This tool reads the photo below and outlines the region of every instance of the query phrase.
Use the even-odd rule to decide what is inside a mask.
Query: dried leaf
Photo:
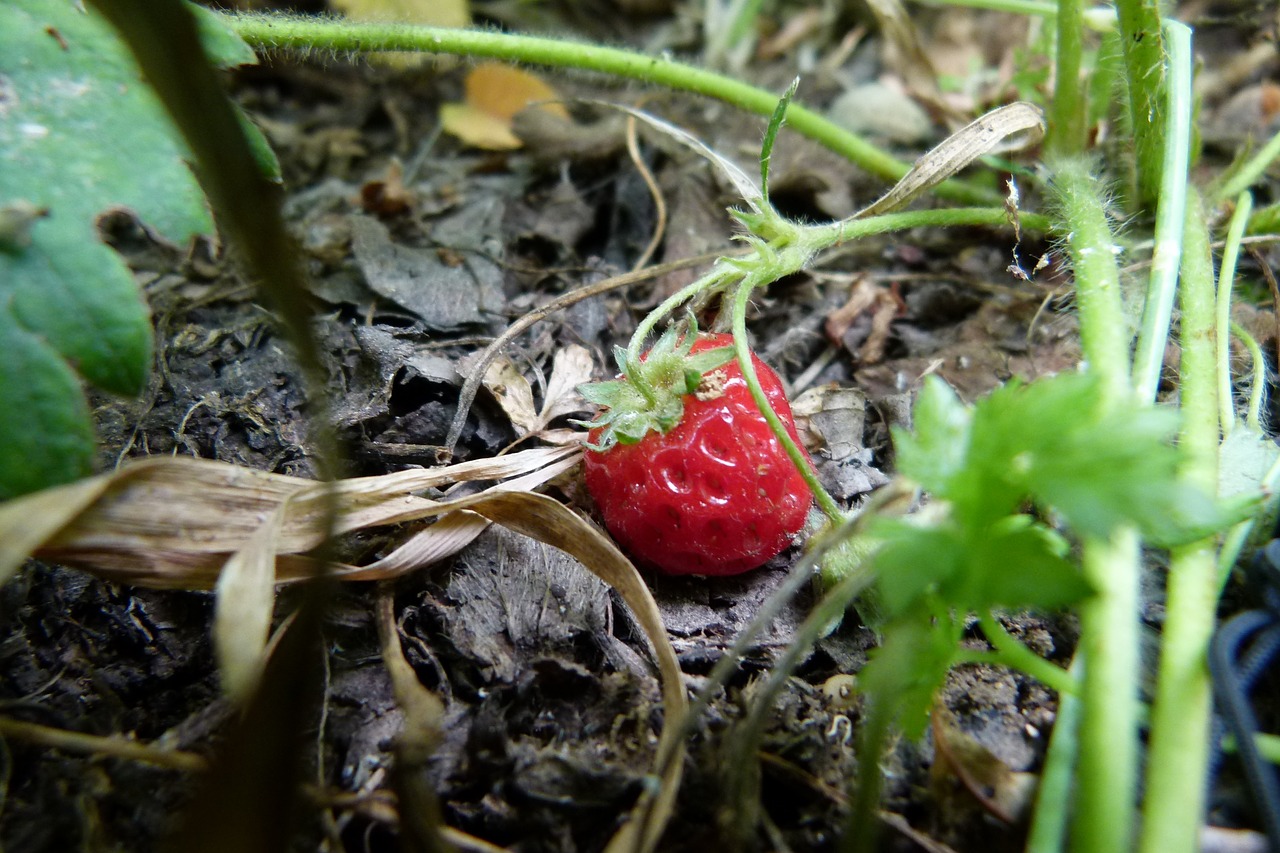
[[[315,567],[301,554],[320,544],[325,486],[309,480],[261,472],[209,460],[180,457],[159,457],[133,462],[113,472],[75,484],[29,495],[0,505],[0,576],[7,577],[31,554],[84,569],[111,580],[157,588],[206,589],[213,587],[226,560],[242,549],[276,511],[286,507],[276,544],[278,580],[289,581],[313,576]],[[493,459],[475,460],[437,469],[400,471],[388,475],[345,480],[332,484],[342,509],[334,532],[341,533],[440,515],[448,506],[411,493],[455,482],[519,478],[496,487],[532,488],[575,464],[576,447],[534,448]],[[362,580],[389,576],[353,566],[338,566],[341,577]]]
[[[514,426],[518,435],[524,435],[537,430],[539,422],[531,385],[511,359],[501,356],[490,365],[483,378],[483,385],[495,398]]]
[[[1033,774],[1015,771],[960,727],[954,714],[945,708],[935,707],[930,719],[938,757],[931,770],[935,785],[941,785],[952,775],[985,811],[1006,824],[1016,824],[1028,813],[1034,797],[1036,778]]]
[[[530,106],[569,120],[569,115],[565,107],[557,102],[560,96],[549,84],[531,73],[499,63],[490,62],[478,65],[468,73],[464,83],[464,103],[443,104],[440,109],[440,119],[443,129],[470,145],[487,150],[512,150],[521,147],[522,143],[512,130],[514,116]]]
[[[660,132],[692,150],[713,164],[733,186],[745,203],[755,212],[761,213],[760,203],[763,197],[763,191],[745,172],[732,161],[718,153],[688,132],[647,112],[622,105],[599,101],[590,101],[597,105],[621,111],[642,121]]]
[[[470,26],[469,0],[333,0],[333,7],[351,20],[379,22],[411,23],[429,26],[460,28]],[[372,55],[377,62],[390,67],[404,69],[417,67],[434,59],[429,54],[408,52],[389,52]]]
[[[0,572],[11,571],[44,536],[49,540],[37,553],[87,568],[102,576],[156,586],[207,587],[226,563],[219,590],[219,652],[228,686],[239,695],[258,675],[270,613],[271,568],[274,562],[277,581],[308,576],[312,567],[303,559],[271,559],[278,553],[298,554],[319,544],[327,501],[338,501],[337,533],[445,515],[440,535],[413,537],[407,549],[379,567],[338,567],[340,576],[351,580],[386,577],[462,547],[491,521],[565,551],[619,592],[650,640],[662,679],[665,723],[655,758],[655,768],[664,768],[659,785],[646,786],[608,851],[652,851],[670,817],[681,777],[684,745],[678,734],[687,705],[680,668],[655,601],[636,569],[609,538],[557,500],[526,490],[578,463],[577,448],[540,448],[493,459],[477,460],[433,470],[412,470],[327,484],[250,470],[210,460],[165,457],[144,460],[78,485],[35,494],[0,506],[0,531],[18,531],[39,512],[40,535],[17,536],[0,544]],[[411,493],[452,481],[483,480],[514,477],[479,494],[451,501],[431,501]]]
[[[547,381],[544,399],[541,408],[535,406],[532,387],[509,358],[499,358],[492,363],[484,376],[483,383],[507,414],[519,435],[534,434],[545,437],[549,424],[559,416],[587,410],[586,403],[576,389],[580,385],[590,381],[594,373],[591,352],[578,344],[571,344],[557,351],[553,359],[551,376]],[[566,443],[566,437],[559,434],[557,443]],[[580,432],[572,431],[571,436],[581,436]]]
[[[587,348],[576,344],[570,344],[556,352],[553,359],[552,374],[548,381],[545,398],[540,414],[544,427],[558,417],[584,410],[585,402],[576,390],[578,386],[590,381],[593,376],[593,365],[591,353]]]
[[[216,601],[212,634],[223,690],[232,700],[244,700],[252,695],[265,663],[265,654],[275,599],[275,569],[277,542],[287,503],[283,503],[225,564],[215,587]]]
[[[992,110],[950,136],[921,157],[907,174],[884,196],[855,214],[853,218],[863,218],[890,212],[901,208],[923,193],[957,173],[982,156],[1014,150],[1036,144],[1043,136],[1046,128],[1044,116],[1039,108],[1027,102],[1017,102]]]
[[[682,774],[684,745],[678,738],[687,704],[680,667],[654,598],[636,569],[609,538],[555,499],[531,492],[501,492],[469,498],[455,503],[510,529],[567,552],[616,590],[630,608],[652,644],[662,679],[664,703],[664,722],[654,767],[667,767],[658,785],[645,787],[627,820],[606,846],[607,853],[653,850],[671,815]]]

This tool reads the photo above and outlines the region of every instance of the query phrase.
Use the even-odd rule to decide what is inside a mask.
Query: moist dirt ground
[[[574,132],[519,125],[525,146],[512,152],[481,152],[440,131],[439,105],[460,99],[467,65],[447,62],[410,69],[276,57],[231,79],[238,100],[267,133],[284,166],[280,200],[305,256],[312,288],[308,311],[325,355],[328,403],[346,450],[345,473],[365,476],[436,463],[476,354],[516,319],[575,289],[632,270],[657,232],[655,265],[731,248],[733,194],[703,159],[643,126],[629,155],[625,120],[584,100],[639,103],[752,170],[764,121],[708,100],[543,73],[573,103]],[[642,631],[613,591],[562,552],[494,526],[455,558],[390,582],[342,585],[327,603],[320,691],[297,706],[303,803],[290,830],[289,850],[370,851],[419,848],[413,824],[435,807],[464,850],[599,851],[647,782],[662,714],[658,676]],[[894,473],[889,427],[908,423],[912,395],[924,374],[939,373],[968,401],[1010,379],[1072,370],[1080,357],[1068,277],[1048,242],[1006,229],[908,232],[846,246],[759,296],[748,323],[756,349],[783,377],[817,436],[811,449],[828,489],[852,508]],[[103,471],[136,457],[177,454],[215,459],[266,471],[315,477],[308,397],[283,334],[227,248],[162,246],[124,212],[103,219],[104,236],[128,258],[153,312],[158,346],[150,388],[139,399],[95,398]],[[128,737],[210,757],[226,743],[239,714],[222,698],[210,640],[211,593],[122,587],[58,565],[32,562],[0,592],[0,699],[4,715],[71,731]],[[843,829],[861,710],[855,677],[876,637],[852,612],[793,668],[756,747],[759,793],[744,805],[727,775],[738,724],[814,599],[807,589],[765,630],[694,727],[679,803],[660,850],[830,850]],[[1029,803],[1057,710],[1055,694],[1027,677],[1001,669],[965,665],[953,671],[922,741],[899,740],[885,759],[884,848],[896,850],[1018,850],[1024,844]],[[207,792],[190,772],[10,739],[0,743],[0,841],[14,852],[160,849]],[[852,87],[874,85],[889,104],[861,128],[909,160],[946,134],[946,118],[905,95],[913,84],[863,13],[847,9],[746,66],[752,82],[781,92],[804,62],[803,102],[828,110]],[[1205,53],[1207,166],[1274,119],[1274,22],[1250,18],[1248,3],[1188,7]],[[647,576],[689,688],[696,689],[802,552],[798,546],[746,576],[716,579]],[[541,394],[557,350],[585,346],[598,379],[612,374],[611,348],[626,341],[643,313],[707,266],[645,279],[549,315],[515,340],[506,353]],[[956,10],[921,12],[918,21],[939,65],[964,72],[953,100],[971,110],[1013,99],[1034,80],[1016,64],[1028,37],[1026,20]],[[774,155],[774,199],[788,215],[817,222],[844,217],[886,188],[813,142],[784,131]],[[653,50],[694,48],[687,6],[539,4],[540,27]],[[385,596],[412,670],[444,702],[444,736],[430,757],[396,753],[405,720],[380,651],[376,610]],[[473,404],[454,459],[492,457],[518,439],[509,414],[484,390]],[[1077,630],[1068,614],[1006,614],[1006,627],[1054,663],[1069,662]],[[488,24],[518,26],[534,7],[475,4]],[[544,489],[590,516],[591,508],[572,473]],[[1160,629],[1162,580],[1153,564],[1143,607],[1150,631]],[[1213,814],[1225,825],[1244,819],[1236,790],[1217,788]],[[1276,345],[1267,306],[1244,316],[1268,352]],[[344,556],[376,557],[393,543],[372,537],[343,543]],[[1228,74],[1224,57],[1271,43],[1271,54]],[[1245,278],[1261,282],[1267,247],[1245,260]],[[276,613],[282,621],[298,599],[286,591]],[[998,188],[1004,173],[974,172]]]

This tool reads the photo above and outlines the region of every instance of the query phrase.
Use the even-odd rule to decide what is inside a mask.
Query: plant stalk
[[[1080,695],[1081,706],[1075,816],[1073,821],[1072,850],[1082,853],[1128,853],[1131,843],[1138,756],[1137,722],[1138,714],[1137,674],[1140,670],[1138,622],[1138,583],[1139,537],[1132,528],[1121,528],[1108,540],[1086,539],[1082,554],[1083,572],[1097,593],[1080,607],[1081,637],[1078,653],[1084,655],[1085,669]]]
[[[1119,528],[1109,540],[1087,537],[1082,546],[1082,569],[1097,593],[1081,607],[1081,639],[1078,653],[1085,667],[1080,696],[1079,750],[1073,849],[1093,853],[1118,853],[1129,850],[1137,775],[1138,743],[1137,737],[1138,701],[1135,675],[1139,670],[1138,606],[1139,538],[1134,528]],[[1075,277],[1083,353],[1088,371],[1102,379],[1102,406],[1113,406],[1133,396],[1129,378],[1129,340],[1124,316],[1113,234],[1108,225],[1105,203],[1085,161],[1069,158],[1054,165],[1053,184]]]
[[[1227,200],[1244,192],[1261,179],[1270,165],[1280,156],[1280,133],[1277,133],[1252,157],[1212,195],[1218,200]]]
[[[997,652],[995,662],[1033,677],[1062,696],[1076,693],[1079,688],[1077,681],[1065,670],[1041,657],[1004,629],[994,615],[990,611],[980,614],[980,624],[984,634]]]
[[[1086,139],[1086,106],[1084,100],[1085,91],[1081,77],[1084,19],[1083,0],[1059,0],[1056,24],[1056,54],[1055,85],[1048,124],[1050,131],[1045,145],[1049,154],[1057,156],[1077,155],[1083,152]]]
[[[1178,272],[1182,255],[1182,234],[1185,218],[1193,99],[1191,89],[1191,30],[1174,20],[1166,24],[1169,69],[1167,119],[1164,149],[1164,163],[1155,229],[1155,247],[1148,290],[1134,362],[1134,385],[1140,400],[1155,401],[1157,393],[1176,289]]]
[[[249,45],[270,50],[325,51],[344,53],[407,51],[489,58],[545,66],[590,71],[711,97],[766,118],[772,115],[778,100],[777,94],[704,69],[667,59],[593,44],[492,31],[456,29],[400,24],[366,23],[274,14],[228,13],[229,22]],[[787,126],[843,156],[871,174],[894,183],[909,171],[909,165],[832,123],[817,112],[792,103],[787,113]],[[958,203],[983,204],[999,203],[990,191],[953,180],[937,186],[937,195]]]
[[[1230,359],[1230,315],[1234,278],[1241,242],[1252,207],[1252,195],[1246,191],[1241,193],[1229,224],[1222,257],[1216,301],[1215,323],[1216,331],[1216,368],[1218,379],[1219,424],[1224,438],[1230,434],[1236,421]],[[1260,390],[1260,386],[1255,383],[1255,389]]]
[[[1205,788],[1204,779],[1208,761],[1212,689],[1207,663],[1208,646],[1214,630],[1218,587],[1215,540],[1211,538],[1175,549],[1171,555],[1159,668],[1152,712],[1142,839],[1139,850],[1143,853],[1193,853],[1198,849],[1198,831],[1203,821]],[[1180,393],[1183,424],[1178,445],[1183,457],[1182,476],[1211,494],[1216,493],[1219,438],[1216,371],[1214,277],[1208,230],[1198,200],[1194,195],[1187,211],[1181,293],[1181,346]]]
[[[1129,114],[1135,144],[1134,189],[1131,208],[1138,211],[1152,209],[1161,195],[1161,178],[1165,156],[1164,117],[1167,106],[1165,94],[1166,77],[1164,40],[1161,28],[1161,10],[1159,0],[1117,0],[1116,9],[1125,63],[1129,97]]]
[[[756,283],[749,279],[740,284],[733,303],[732,328],[737,360],[754,401],[774,434],[810,489],[819,507],[835,527],[845,521],[846,515],[839,505],[821,484],[811,462],[792,438],[769,402],[761,386],[753,364],[749,348],[745,323],[746,309]]]
[[[1047,753],[1043,764],[1034,813],[1026,847],[1026,853],[1060,853],[1064,848],[1072,785],[1078,752],[1078,735],[1081,704],[1078,696],[1059,694],[1058,708]],[[1082,658],[1077,656],[1068,672],[1080,682],[1083,677]]]

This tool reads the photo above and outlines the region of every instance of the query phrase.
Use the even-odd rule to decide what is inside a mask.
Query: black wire
[[[1235,738],[1240,759],[1272,851],[1280,851],[1280,783],[1274,767],[1262,758],[1255,740],[1259,727],[1250,700],[1250,691],[1259,676],[1280,653],[1280,612],[1273,608],[1247,611],[1234,616],[1216,632],[1210,650],[1210,668],[1223,722]],[[1271,587],[1267,602],[1273,604],[1280,599]],[[1270,555],[1254,562],[1268,562]],[[1215,737],[1215,750],[1221,738]]]

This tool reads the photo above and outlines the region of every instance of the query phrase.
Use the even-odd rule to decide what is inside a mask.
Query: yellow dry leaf
[[[332,0],[333,7],[347,18],[358,21],[415,24],[429,26],[460,28],[470,26],[469,0]],[[375,61],[394,68],[407,69],[435,59],[427,54],[404,52],[372,54]]]
[[[433,26],[460,28],[470,25],[469,0],[332,0],[333,7],[349,18],[356,20],[410,23]]]
[[[491,62],[478,65],[469,72],[464,82],[464,102],[445,104],[440,108],[440,119],[443,129],[470,145],[488,150],[512,150],[520,147],[522,143],[512,130],[512,123],[516,114],[531,106],[535,106],[567,121],[571,118],[564,106],[556,101],[560,96],[550,85],[535,75],[500,63]]]

